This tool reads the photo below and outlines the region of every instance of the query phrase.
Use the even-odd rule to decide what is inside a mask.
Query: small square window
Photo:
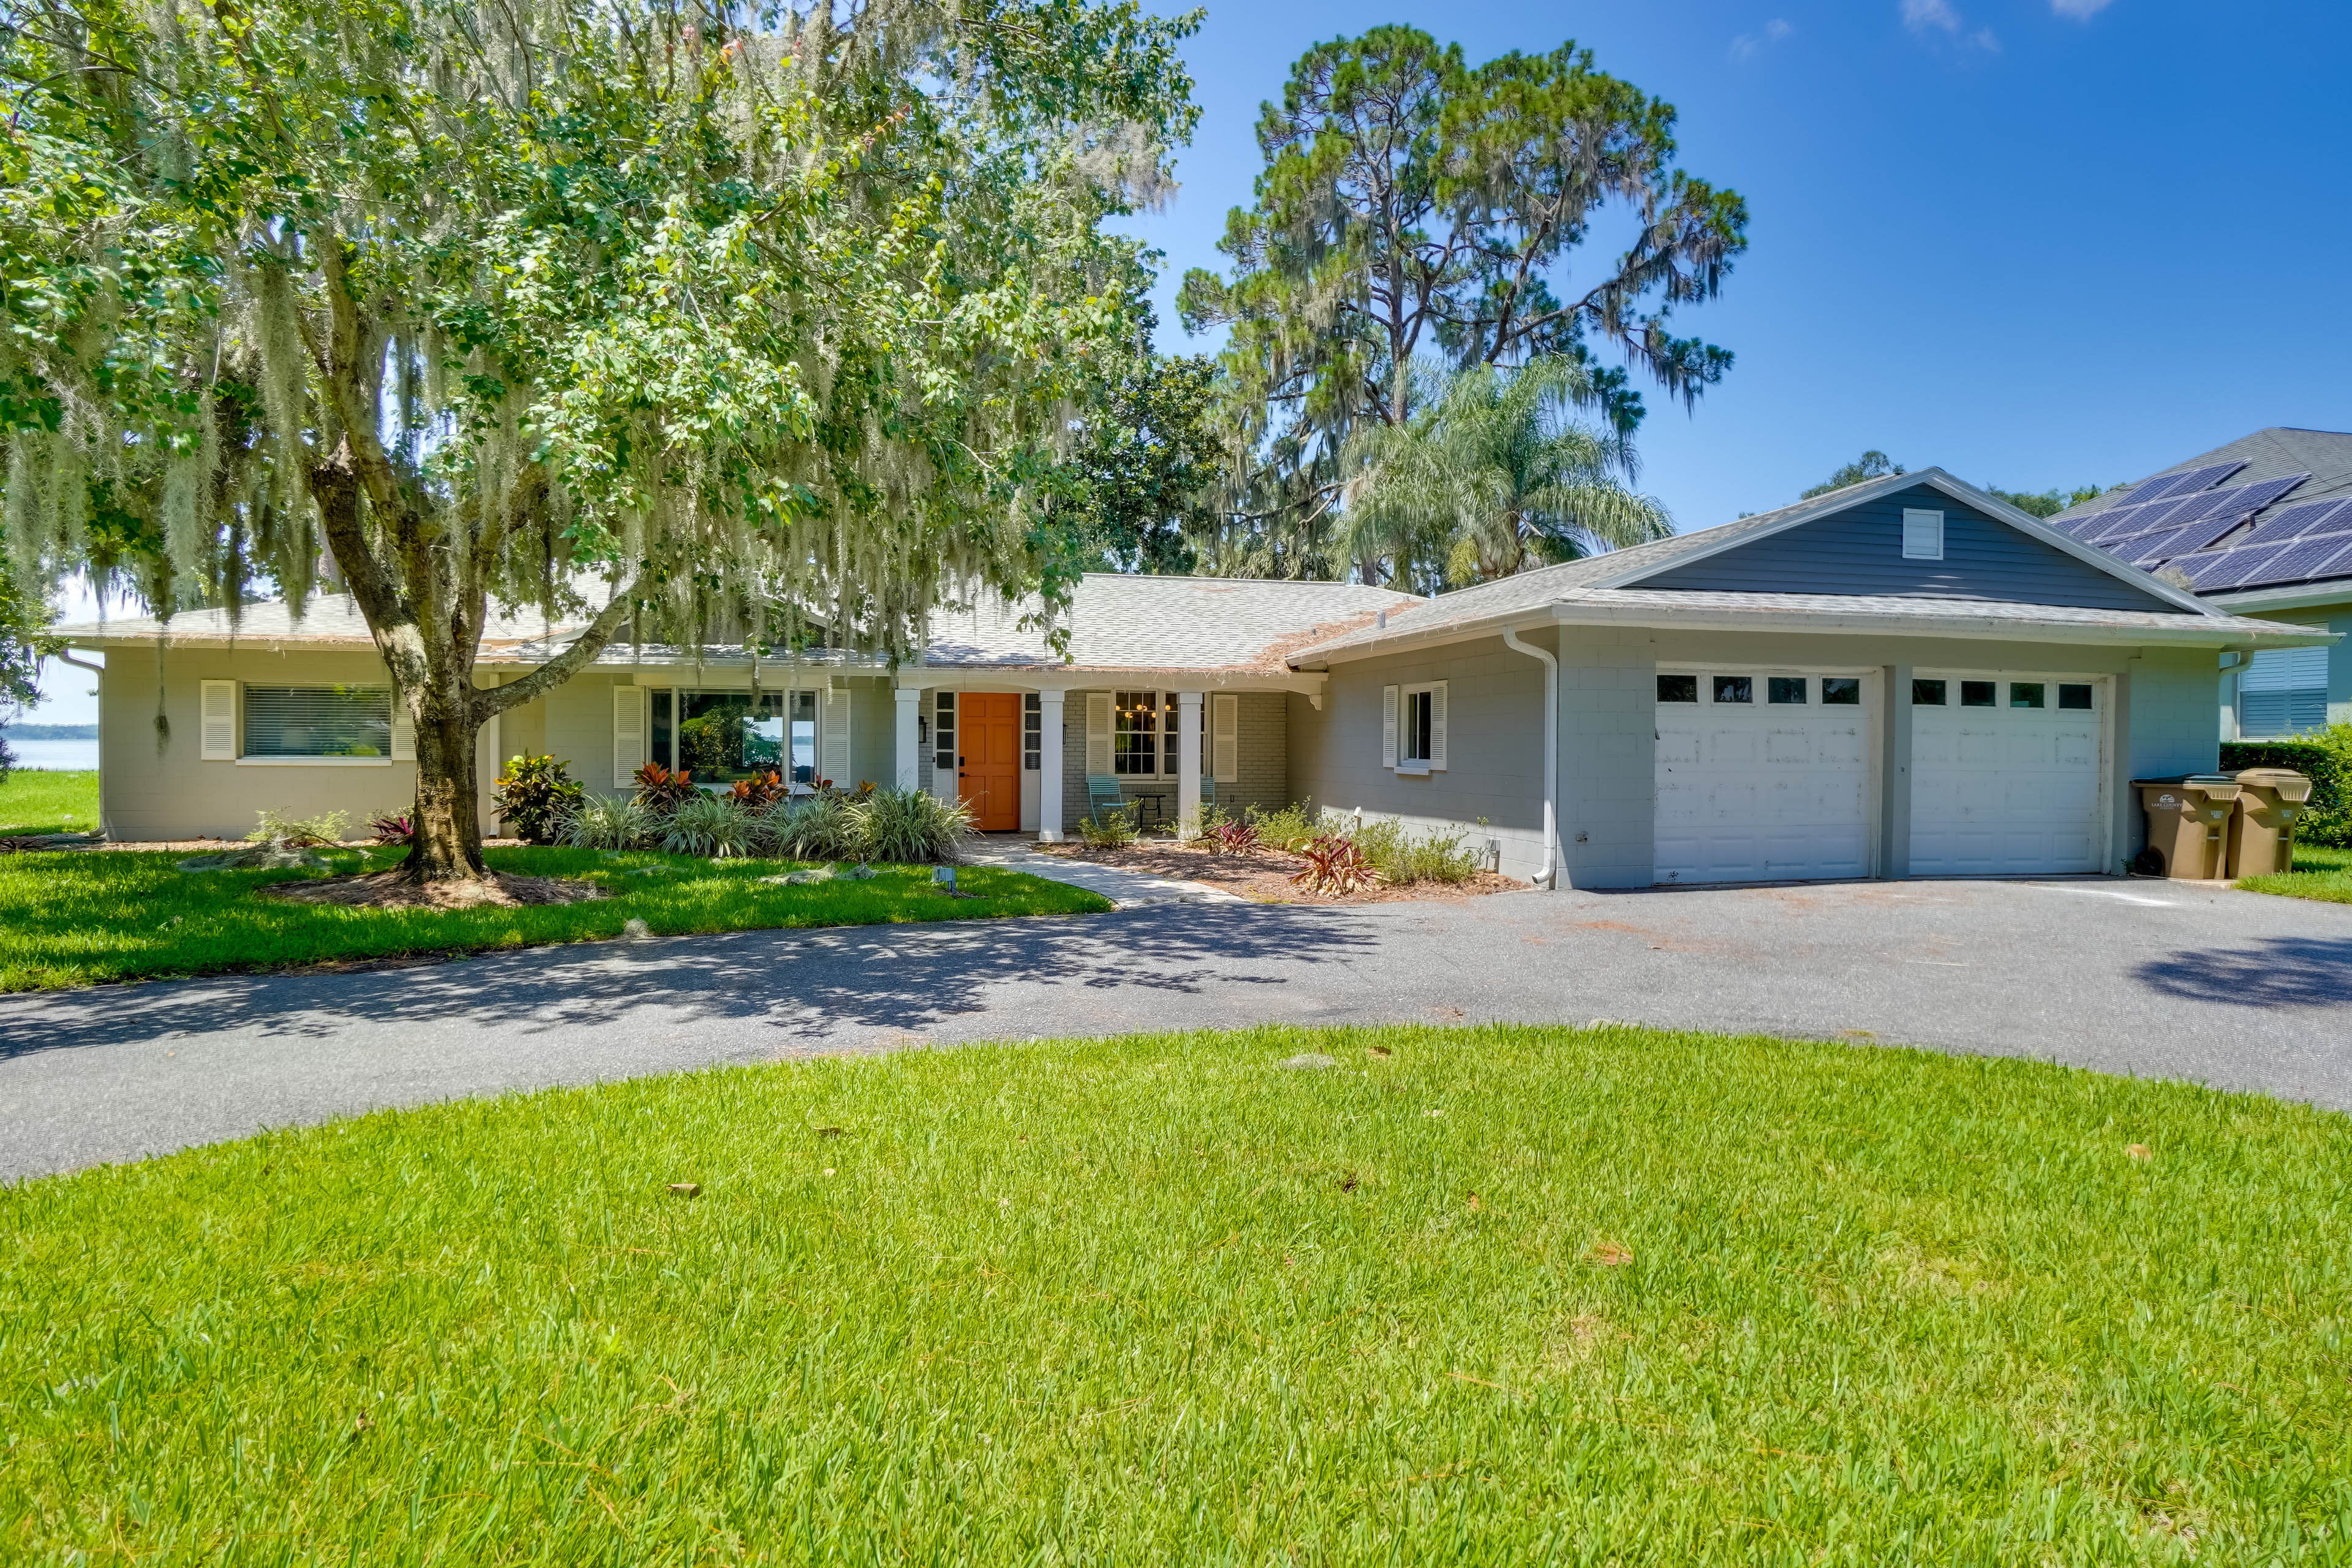
[[[1947,706],[1947,681],[1940,679],[1915,679],[1912,685],[1912,701],[1915,706]]]
[[[1989,708],[1997,706],[1997,682],[1983,680],[1962,680],[1960,706],[1967,707]]]
[[[2058,688],[2059,697],[2058,705],[2061,710],[2087,710],[2093,708],[2093,688],[2088,684],[2061,683]]]
[[[1752,703],[1752,677],[1717,676],[1713,678],[1714,701],[1719,704],[1726,703],[1746,704]]]
[[[2045,684],[2038,682],[2011,682],[2010,707],[2017,709],[2042,709],[2045,705]]]
[[[1823,678],[1822,684],[1822,701],[1823,705],[1861,705],[1861,688],[1860,678]]]
[[[1698,700],[1697,676],[1689,674],[1666,674],[1656,677],[1657,701],[1696,703]]]
[[[1770,704],[1805,704],[1808,700],[1808,681],[1806,678],[1772,677],[1768,679],[1768,698]]]

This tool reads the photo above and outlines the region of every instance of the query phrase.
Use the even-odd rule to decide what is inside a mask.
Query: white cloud
[[[1924,32],[1933,27],[1956,36],[1960,26],[1959,16],[1948,0],[1902,0],[1901,9],[1904,23],[1914,31]]]
[[[2056,15],[2078,21],[2087,21],[2106,7],[2113,0],[2052,0],[2052,9]]]
[[[1734,59],[1743,61],[1750,58],[1769,46],[1780,43],[1792,35],[1795,30],[1792,25],[1783,18],[1774,17],[1757,33],[1741,35],[1733,40],[1730,52]]]
[[[2000,47],[1998,38],[1989,27],[1978,30],[1969,40],[1970,46],[1989,53],[1998,53]]]

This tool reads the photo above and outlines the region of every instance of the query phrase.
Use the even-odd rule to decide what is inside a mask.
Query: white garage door
[[[1915,875],[1979,875],[2085,872],[2103,869],[2101,789],[2105,683],[2095,678],[1979,672],[1922,672],[1911,691],[1913,763],[1909,870]]]
[[[1862,675],[1712,668],[1704,672],[1659,674],[1656,710],[1655,874],[1659,882],[1684,883],[1853,878],[1871,875],[1869,722]]]

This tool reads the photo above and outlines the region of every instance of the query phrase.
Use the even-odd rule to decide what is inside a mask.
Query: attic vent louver
[[[1376,619],[1376,626],[1378,629],[1385,629],[1388,620],[1388,612],[1383,609],[1378,612]]]

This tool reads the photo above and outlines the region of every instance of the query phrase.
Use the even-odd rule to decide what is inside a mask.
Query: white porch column
[[[1179,837],[1190,839],[1200,833],[1202,692],[1197,691],[1179,691]]]
[[[1059,842],[1063,840],[1064,727],[1064,692],[1056,689],[1039,692],[1041,714],[1039,801],[1039,837],[1041,842]]]
[[[898,791],[909,791],[919,788],[921,749],[919,734],[919,717],[923,693],[920,689],[901,687],[895,690],[894,784]]]

